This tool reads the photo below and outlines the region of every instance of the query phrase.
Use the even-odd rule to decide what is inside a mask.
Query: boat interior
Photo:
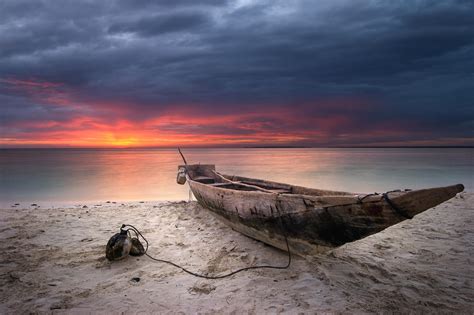
[[[196,164],[194,165],[182,165],[178,168],[185,168],[189,179],[204,184],[225,189],[244,191],[253,191],[267,193],[292,194],[322,196],[353,196],[353,193],[315,189],[275,182],[232,175],[221,174],[215,170],[215,165],[207,164]]]

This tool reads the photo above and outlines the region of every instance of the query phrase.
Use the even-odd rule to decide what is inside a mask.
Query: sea
[[[182,150],[188,163],[215,164],[218,171],[225,174],[233,174],[323,189],[349,191],[361,193],[383,192],[398,189],[417,189],[462,183],[470,193],[474,191],[474,148],[212,148],[190,148]],[[5,203],[34,202],[81,202],[183,200],[189,200],[189,186],[176,184],[177,167],[184,162],[176,149],[0,149],[0,202]]]

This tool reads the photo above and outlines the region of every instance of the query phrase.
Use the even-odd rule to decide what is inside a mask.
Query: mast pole
[[[179,147],[178,146],[178,151],[182,158],[186,166],[187,165],[188,165],[186,160]]]

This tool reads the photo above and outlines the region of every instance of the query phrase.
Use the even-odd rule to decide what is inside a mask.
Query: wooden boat
[[[286,239],[293,254],[308,255],[323,252],[381,231],[388,227],[410,218],[451,198],[465,189],[462,184],[444,187],[416,190],[393,191],[382,194],[358,194],[347,192],[315,189],[251,178],[221,174],[215,171],[215,165],[202,165],[181,165],[178,169],[178,182],[182,184],[187,180],[194,195],[200,204],[216,214],[233,229],[253,238],[283,250],[287,250]]]

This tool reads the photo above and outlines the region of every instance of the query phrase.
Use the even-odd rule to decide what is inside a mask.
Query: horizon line
[[[268,146],[155,146],[133,147],[0,147],[0,150],[43,150],[47,149],[56,150],[64,150],[68,149],[77,150],[124,150],[147,149],[175,149],[179,148],[190,149],[262,149],[298,149],[305,148],[310,149],[319,148],[323,149],[352,148],[474,148],[474,145],[437,145],[415,146],[406,145],[394,146],[322,146],[274,146],[270,145]]]

